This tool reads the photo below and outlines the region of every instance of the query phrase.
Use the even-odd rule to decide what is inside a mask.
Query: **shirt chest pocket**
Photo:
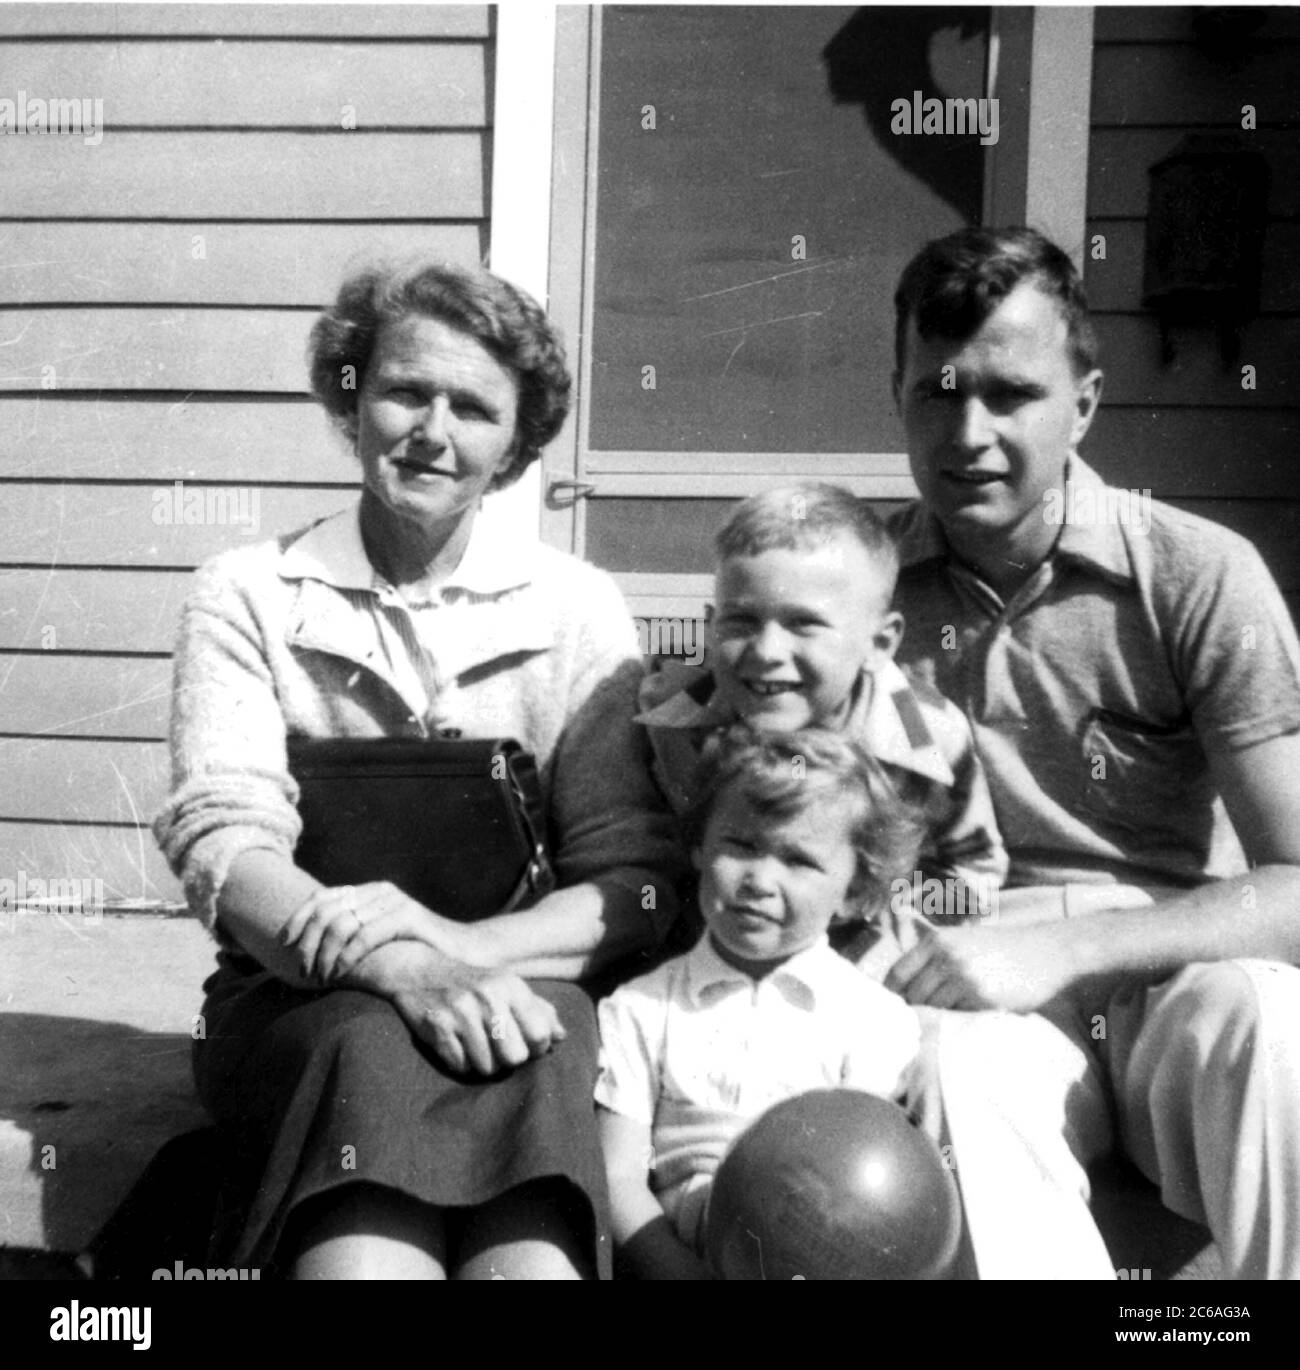
[[[1094,816],[1124,831],[1142,845],[1161,845],[1172,835],[1184,834],[1190,814],[1206,808],[1214,795],[1204,754],[1190,722],[1165,726],[1098,707],[1090,714],[1081,739],[1079,806],[1084,817]]]

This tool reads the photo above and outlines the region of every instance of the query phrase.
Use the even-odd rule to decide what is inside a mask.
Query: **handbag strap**
[[[527,899],[540,897],[554,887],[555,878],[541,824],[541,802],[534,761],[530,754],[515,751],[506,755],[506,767],[510,785],[514,811],[519,817],[530,852],[525,868],[506,908],[514,909]],[[531,784],[525,782],[521,770],[524,765],[528,766]]]
[[[524,782],[516,763],[517,753],[504,750],[513,811],[518,815],[530,854],[524,870],[506,906],[506,911],[515,909],[527,900],[540,897],[553,888],[555,880],[541,823],[541,800],[533,761],[529,760],[531,785]],[[426,695],[425,727],[433,727],[441,697],[457,688],[457,678],[445,679],[421,638],[414,615],[402,603],[397,614],[398,630]]]

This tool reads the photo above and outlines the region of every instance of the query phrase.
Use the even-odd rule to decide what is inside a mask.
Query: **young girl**
[[[916,1009],[830,951],[825,933],[835,920],[868,918],[884,907],[893,877],[911,868],[924,833],[921,816],[900,803],[880,765],[842,734],[810,728],[793,734],[729,732],[721,740],[717,766],[688,819],[706,933],[691,952],[624,986],[601,1005],[602,1066],[596,1089],[598,1127],[611,1194],[614,1237],[626,1271],[647,1277],[709,1278],[700,1254],[709,1187],[726,1146],[752,1119],[783,1098],[815,1088],[855,1086],[907,1105],[953,1166],[967,1224],[954,1278],[1015,1279],[1115,1279],[1114,1268],[1088,1208],[1085,1176],[1076,1187],[1058,1178],[1070,1173],[1066,1140],[1053,1155],[1025,1142],[1007,1081],[987,1090],[988,1071],[1049,1067],[1083,1078],[1080,1050],[1040,1015]]]
[[[728,1142],[771,1104],[809,1089],[832,1087],[859,1088],[904,1102],[921,1041],[918,1012],[831,950],[826,933],[835,920],[856,919],[884,907],[893,877],[912,868],[924,831],[919,813],[901,804],[879,765],[842,734],[809,728],[795,734],[735,732],[725,737],[718,767],[689,820],[705,933],[693,950],[620,988],[600,1005],[601,1071],[596,1090],[599,1128],[611,1193],[614,1238],[628,1272],[651,1278],[709,1278],[701,1253],[709,1186]]]

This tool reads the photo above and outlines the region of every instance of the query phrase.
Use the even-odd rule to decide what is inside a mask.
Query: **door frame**
[[[590,445],[594,257],[602,27],[600,7],[556,6],[553,156],[551,165],[550,276],[552,314],[569,341],[577,391],[573,414],[544,456],[541,523],[543,540],[582,555],[585,543],[585,498],[596,487],[602,495],[635,498],[737,498],[790,481],[790,453],[715,452],[704,471],[696,454],[660,451],[602,451]],[[1062,245],[1081,267],[1086,234],[1085,211],[1093,30],[1091,7],[992,7],[985,92],[999,99],[999,141],[986,149],[984,223],[1029,223]],[[867,498],[898,500],[916,496],[905,452],[799,454],[800,474],[844,484]],[[635,615],[702,617],[712,589],[709,575],[618,573],[617,579]]]

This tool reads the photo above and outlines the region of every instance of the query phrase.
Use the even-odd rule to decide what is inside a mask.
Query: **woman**
[[[678,858],[671,823],[657,799],[632,720],[640,663],[633,626],[610,578],[568,555],[510,539],[481,499],[516,479],[563,424],[571,386],[558,340],[535,303],[488,273],[428,266],[367,271],[350,280],[311,334],[312,389],[355,449],[364,485],[357,506],[275,543],[228,552],[202,568],[185,610],[177,658],[172,732],[173,790],[154,830],[192,905],[222,942],[194,1058],[200,1094],[225,1131],[230,1160],[212,1252],[226,1265],[265,1265],[300,1278],[576,1277],[596,1270],[604,1197],[591,1108],[596,1043],[590,1001],[572,982],[659,941],[671,917]],[[465,925],[447,920],[384,883],[327,889],[294,864],[297,790],[286,769],[287,736],[514,736],[539,760],[559,888],[532,908]]]

